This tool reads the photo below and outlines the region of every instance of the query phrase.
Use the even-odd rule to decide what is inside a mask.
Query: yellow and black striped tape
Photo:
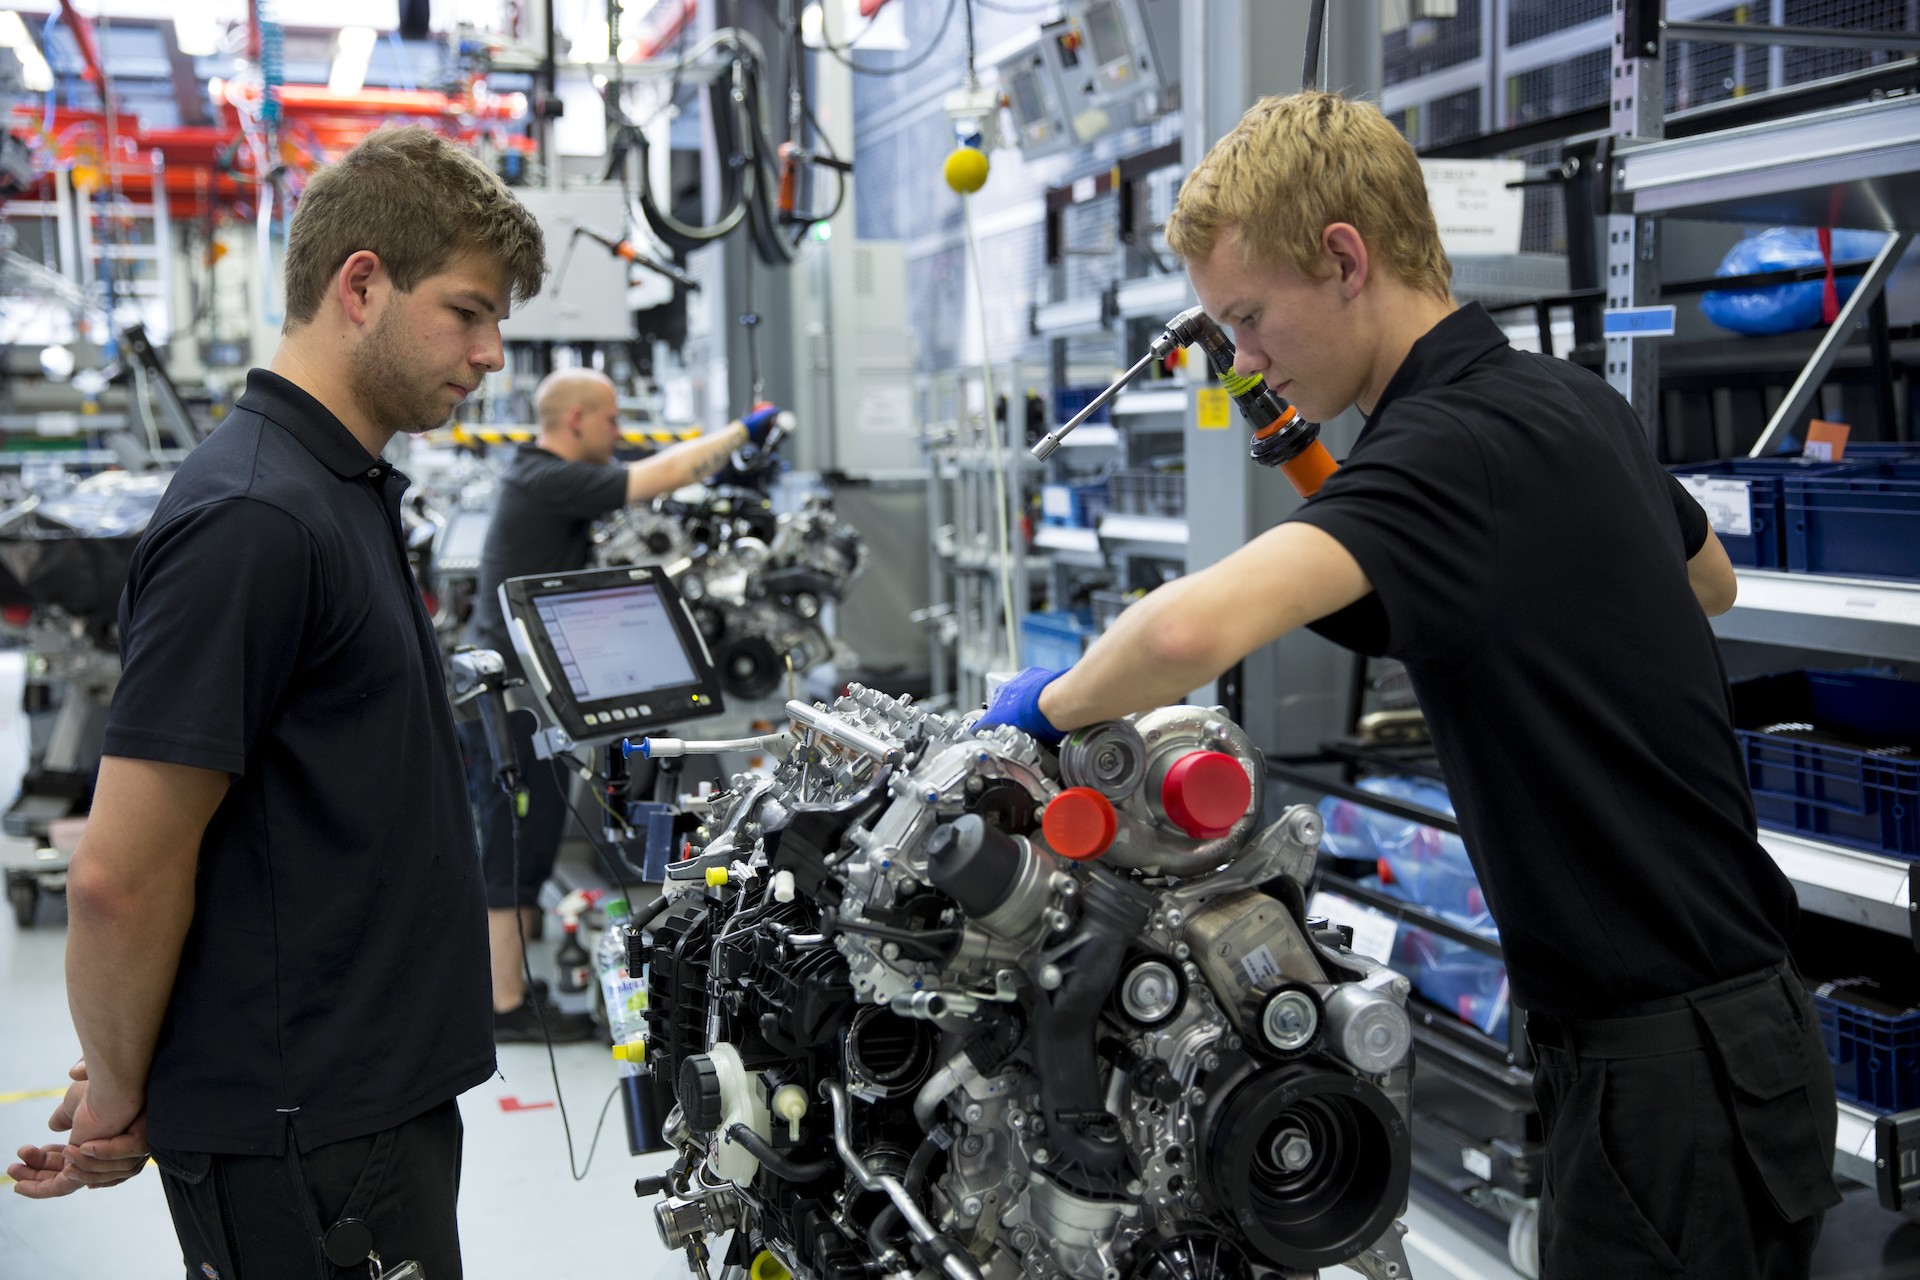
[[[530,442],[537,439],[540,433],[536,428],[483,428],[455,425],[450,428],[428,434],[429,443],[438,444],[496,444]],[[670,444],[699,438],[705,433],[699,427],[678,430],[624,431],[620,435],[624,442],[631,444]]]

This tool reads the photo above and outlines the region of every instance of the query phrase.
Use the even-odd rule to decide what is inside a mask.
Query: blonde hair
[[[334,276],[349,257],[362,250],[374,252],[399,291],[409,292],[461,256],[473,252],[496,258],[507,270],[516,304],[539,293],[547,268],[540,226],[504,183],[474,156],[422,127],[383,129],[368,135],[339,161],[320,170],[306,185],[289,228],[285,264],[285,332],[291,332],[313,320]]]
[[[1315,90],[1260,99],[1185,179],[1165,228],[1168,246],[1185,262],[1204,261],[1227,232],[1238,232],[1249,262],[1290,267],[1309,279],[1322,279],[1322,232],[1333,222],[1350,223],[1361,235],[1375,262],[1412,289],[1450,299],[1451,265],[1442,249],[1420,166],[1412,146],[1373,104]]]
[[[616,391],[612,380],[604,374],[592,369],[573,367],[555,371],[544,378],[535,390],[534,399],[536,414],[543,430],[550,430],[560,424],[574,407],[591,407],[602,391],[610,394]]]

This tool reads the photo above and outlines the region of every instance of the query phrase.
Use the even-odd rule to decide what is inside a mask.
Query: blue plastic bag
[[[1745,289],[1711,291],[1701,296],[1700,310],[1711,322],[1737,333],[1753,335],[1787,333],[1821,325],[1823,280]],[[1784,227],[1765,230],[1735,243],[1716,270],[1717,276],[1733,276],[1822,265],[1823,260],[1815,228]],[[1885,233],[1834,229],[1832,236],[1832,260],[1838,264],[1873,258],[1885,242]],[[1836,276],[1837,296],[1843,304],[1859,281],[1859,276]]]
[[[1383,892],[1439,912],[1459,924],[1490,937],[1498,938],[1464,844],[1458,836],[1328,795],[1319,804],[1324,830],[1322,845],[1333,856],[1375,862]],[[1450,816],[1455,812],[1445,788],[1439,783],[1415,777],[1389,776],[1364,779],[1358,788]]]

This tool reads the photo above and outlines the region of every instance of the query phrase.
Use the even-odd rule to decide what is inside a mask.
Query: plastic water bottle
[[[630,938],[635,934],[627,901],[615,898],[606,904],[608,923],[595,952],[613,1057],[620,1084],[630,1153],[638,1155],[670,1149],[660,1133],[660,1121],[671,1104],[670,1092],[663,1089],[648,1066],[645,1024],[647,1001],[645,969],[631,962]]]
[[[606,904],[608,923],[595,948],[595,964],[606,1014],[609,1037],[613,1044],[621,1045],[643,1034],[646,999],[644,975],[630,974],[627,949],[627,931],[631,916],[626,899],[616,897]]]

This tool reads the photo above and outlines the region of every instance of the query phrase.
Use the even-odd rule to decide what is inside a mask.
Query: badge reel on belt
[[[373,1232],[366,1222],[358,1218],[348,1217],[339,1220],[325,1232],[322,1241],[324,1256],[335,1267],[346,1268],[364,1264],[369,1268],[369,1280],[426,1280],[424,1271],[416,1261],[404,1261],[388,1266],[373,1248]]]

